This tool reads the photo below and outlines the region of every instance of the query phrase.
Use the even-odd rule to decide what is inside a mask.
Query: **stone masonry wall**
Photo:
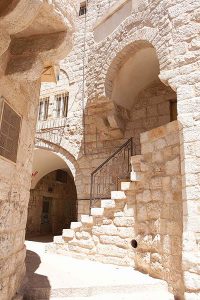
[[[31,175],[32,149],[34,142],[34,132],[37,107],[37,101],[39,94],[39,82],[32,83],[27,86],[27,84],[18,84],[1,77],[0,82],[0,93],[16,111],[23,116],[21,128],[17,160],[16,164],[1,157],[0,160],[0,189],[1,193],[0,200],[0,262],[1,269],[0,284],[1,285],[0,296],[0,300],[10,300],[14,295],[25,273],[25,267],[24,262],[26,251],[24,244],[25,234],[25,230],[27,215],[29,194]],[[27,97],[30,97],[30,101],[27,104]]]
[[[141,133],[168,123],[171,121],[170,116],[170,100],[176,100],[176,93],[170,88],[166,86],[159,81],[152,84],[138,95],[138,99],[132,109],[130,113],[131,114],[130,119],[127,123],[126,127],[125,136],[125,140],[131,137],[133,137],[134,142],[136,146],[136,153],[141,153],[140,136]]]
[[[183,283],[182,264],[182,246],[183,214],[182,191],[180,151],[179,130],[177,121],[175,121],[164,126],[157,128],[145,133],[141,134],[141,145],[142,155],[141,170],[144,174],[141,181],[138,185],[135,196],[136,198],[136,216],[135,221],[136,239],[138,243],[135,259],[136,268],[142,271],[147,272],[152,276],[159,277],[167,281],[173,289],[173,293],[179,296],[183,296],[184,287]]]
[[[153,276],[167,281],[172,292],[177,296],[182,296],[184,290],[182,276],[182,254],[181,250],[182,238],[182,208],[180,158],[180,148],[178,122],[176,121],[141,134],[142,155],[131,157],[132,171],[131,177],[133,182],[124,182],[121,187],[123,191],[112,191],[110,200],[101,200],[101,208],[94,208],[91,212],[92,216],[81,215],[81,222],[71,223],[71,230],[63,230],[62,238],[59,237],[55,238],[55,248],[58,253],[71,255],[76,257],[87,258],[105,263],[131,266],[143,272],[148,273]],[[131,247],[131,239],[137,240],[137,246],[135,249]]]
[[[26,233],[28,237],[33,236],[45,234],[45,232],[41,232],[41,217],[42,213],[43,197],[48,197],[52,198],[50,213],[50,221],[52,229],[49,233],[52,233],[53,235],[57,235],[61,233],[63,228],[70,228],[70,223],[76,219],[76,191],[73,180],[69,175],[66,183],[58,182],[56,180],[56,171],[50,173],[41,179],[37,185],[35,189],[31,190],[28,211],[28,215]],[[51,188],[51,191],[48,189]]]
[[[73,19],[76,13],[76,9],[77,1],[55,1],[51,2],[45,1],[1,1],[0,24],[0,102],[5,101],[21,118],[21,122],[19,131],[19,140],[17,140],[15,121],[10,111],[2,122],[2,114],[1,116],[1,133],[0,142],[1,146],[0,167],[0,280],[0,300],[22,299],[22,296],[15,294],[22,283],[25,272],[25,261],[26,249],[24,244],[25,236],[25,232],[30,191],[32,167],[32,160],[38,101],[39,95],[41,74],[47,66],[52,65],[67,54],[71,46],[73,29]],[[13,148],[18,146],[16,159],[7,159],[7,153],[13,154]]]

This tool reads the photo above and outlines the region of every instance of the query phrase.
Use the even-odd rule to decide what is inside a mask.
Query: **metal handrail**
[[[127,178],[130,174],[130,157],[134,155],[135,150],[135,146],[133,142],[133,138],[130,138],[128,141],[121,146],[97,168],[91,173],[90,199],[90,209],[92,208],[93,204],[93,202],[95,202],[99,200],[108,198],[109,196],[106,192],[110,193],[111,191],[111,185],[116,191],[118,188],[118,182],[121,177],[125,175]],[[116,171],[114,175],[112,171],[110,175],[110,173],[109,166],[116,169]],[[120,163],[125,163],[125,169],[124,167],[122,171],[120,168]],[[102,173],[104,168],[107,168],[106,173],[101,176],[101,171]],[[95,176],[98,176],[98,182],[95,182]],[[122,155],[123,162],[120,162],[120,155]],[[95,187],[97,191],[95,196]],[[102,193],[101,194],[101,189],[103,189]],[[128,153],[126,156],[126,152]],[[101,185],[102,182],[102,187]]]

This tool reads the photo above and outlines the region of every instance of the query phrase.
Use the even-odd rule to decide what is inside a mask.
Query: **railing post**
[[[91,175],[91,179],[90,192],[90,216],[91,214],[92,203],[93,197],[93,172]]]

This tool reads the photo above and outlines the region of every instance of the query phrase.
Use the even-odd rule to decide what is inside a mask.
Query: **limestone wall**
[[[138,245],[135,258],[136,268],[142,271],[150,273],[153,276],[162,278],[168,282],[173,289],[174,295],[182,295],[184,289],[183,285],[182,262],[182,248],[183,212],[182,193],[180,149],[178,122],[173,122],[164,126],[157,128],[145,133],[141,134],[142,157],[141,170],[145,174],[142,178],[141,185],[139,184],[135,194],[136,200],[136,216],[135,220],[136,238]]]
[[[66,55],[71,47],[73,28],[74,30],[73,17],[76,12],[77,1],[73,1],[73,5],[70,1],[65,2],[66,14],[61,10],[61,1],[54,1],[53,5],[46,1],[1,1],[0,24],[0,80],[1,118],[1,136],[0,141],[1,145],[0,168],[0,283],[0,299],[5,300],[9,300],[14,299],[17,290],[21,284],[25,273],[25,266],[24,262],[26,251],[24,243],[31,178],[35,128],[40,85],[40,78],[42,73],[45,68],[54,64],[61,58]],[[13,115],[9,113],[4,121],[4,127],[2,120],[2,102],[5,101],[21,118],[21,125],[19,135],[19,140],[16,139],[15,127]],[[13,148],[18,146],[16,160],[7,159],[8,152],[13,153]],[[66,15],[71,11],[70,18]]]
[[[67,156],[69,151],[78,162],[79,167],[76,176],[77,188],[82,211],[85,202],[80,199],[87,199],[89,195],[90,183],[89,173],[97,166],[124,141],[123,124],[127,122],[127,114],[121,109],[116,109],[110,100],[115,76],[127,58],[134,54],[141,43],[155,48],[159,63],[160,71],[159,77],[163,83],[170,87],[177,93],[180,146],[181,163],[183,211],[184,218],[182,251],[183,249],[183,262],[185,289],[185,299],[192,300],[200,297],[199,290],[199,229],[198,223],[199,217],[198,212],[200,191],[199,186],[199,174],[200,170],[199,155],[199,71],[199,35],[200,31],[199,20],[199,14],[200,6],[199,1],[168,1],[137,1],[131,15],[124,20],[109,36],[95,44],[93,38],[92,26],[106,11],[109,5],[116,2],[105,1],[89,2],[88,13],[87,31],[86,62],[85,90],[86,95],[84,103],[85,109],[85,122],[81,112],[79,117],[75,120],[79,124],[76,130],[75,122],[71,121],[73,131],[66,130],[66,138],[62,151],[66,150]],[[76,37],[77,48],[71,55],[70,60],[65,60],[65,66],[72,75],[74,71],[76,83],[74,88],[78,101],[81,101],[82,81],[82,52],[84,33],[82,18],[80,24],[81,29]],[[103,122],[111,111],[111,117],[117,112],[117,121],[112,119],[113,129]],[[90,108],[99,109],[101,118],[89,112]],[[131,121],[127,128],[138,133]],[[100,130],[96,131],[95,123],[99,125]],[[83,135],[83,127],[85,127],[86,136]],[[166,114],[163,119],[169,119]],[[85,147],[85,140],[88,146]]]
[[[178,121],[174,121],[166,125],[154,129],[141,134],[142,155],[131,157],[132,173],[137,174],[137,179],[133,179],[133,174],[131,174],[133,182],[124,182],[121,187],[123,191],[112,191],[110,200],[101,200],[101,208],[95,208],[91,210],[92,217],[81,215],[81,222],[71,224],[71,230],[64,230],[62,237],[55,238],[56,252],[71,255],[76,257],[87,258],[105,263],[112,263],[118,265],[126,265],[131,266],[154,277],[161,278],[167,281],[171,290],[174,295],[182,297],[184,290],[182,267],[182,230],[183,226],[182,209],[182,191],[180,161],[180,147]],[[131,245],[132,239],[137,242],[135,249]]]

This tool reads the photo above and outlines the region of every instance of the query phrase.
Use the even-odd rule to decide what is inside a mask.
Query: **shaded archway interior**
[[[170,87],[165,85],[160,81],[159,76],[160,69],[159,62],[155,48],[150,44],[141,41],[131,45],[131,47],[128,46],[117,55],[110,67],[110,72],[107,76],[108,81],[106,85],[112,88],[107,90],[108,95],[113,102],[127,110],[129,117],[126,121],[125,130],[125,138],[133,137],[136,148],[136,152],[140,154],[140,135],[141,133],[166,124],[177,119],[177,97],[175,92]]]
[[[35,152],[33,162],[33,173],[32,175],[33,179],[28,209],[28,215],[26,232],[27,238],[39,236],[52,235],[61,235],[64,228],[70,228],[70,223],[77,220],[77,194],[73,176],[70,170],[64,161],[55,154],[49,151],[41,149],[37,149]]]

